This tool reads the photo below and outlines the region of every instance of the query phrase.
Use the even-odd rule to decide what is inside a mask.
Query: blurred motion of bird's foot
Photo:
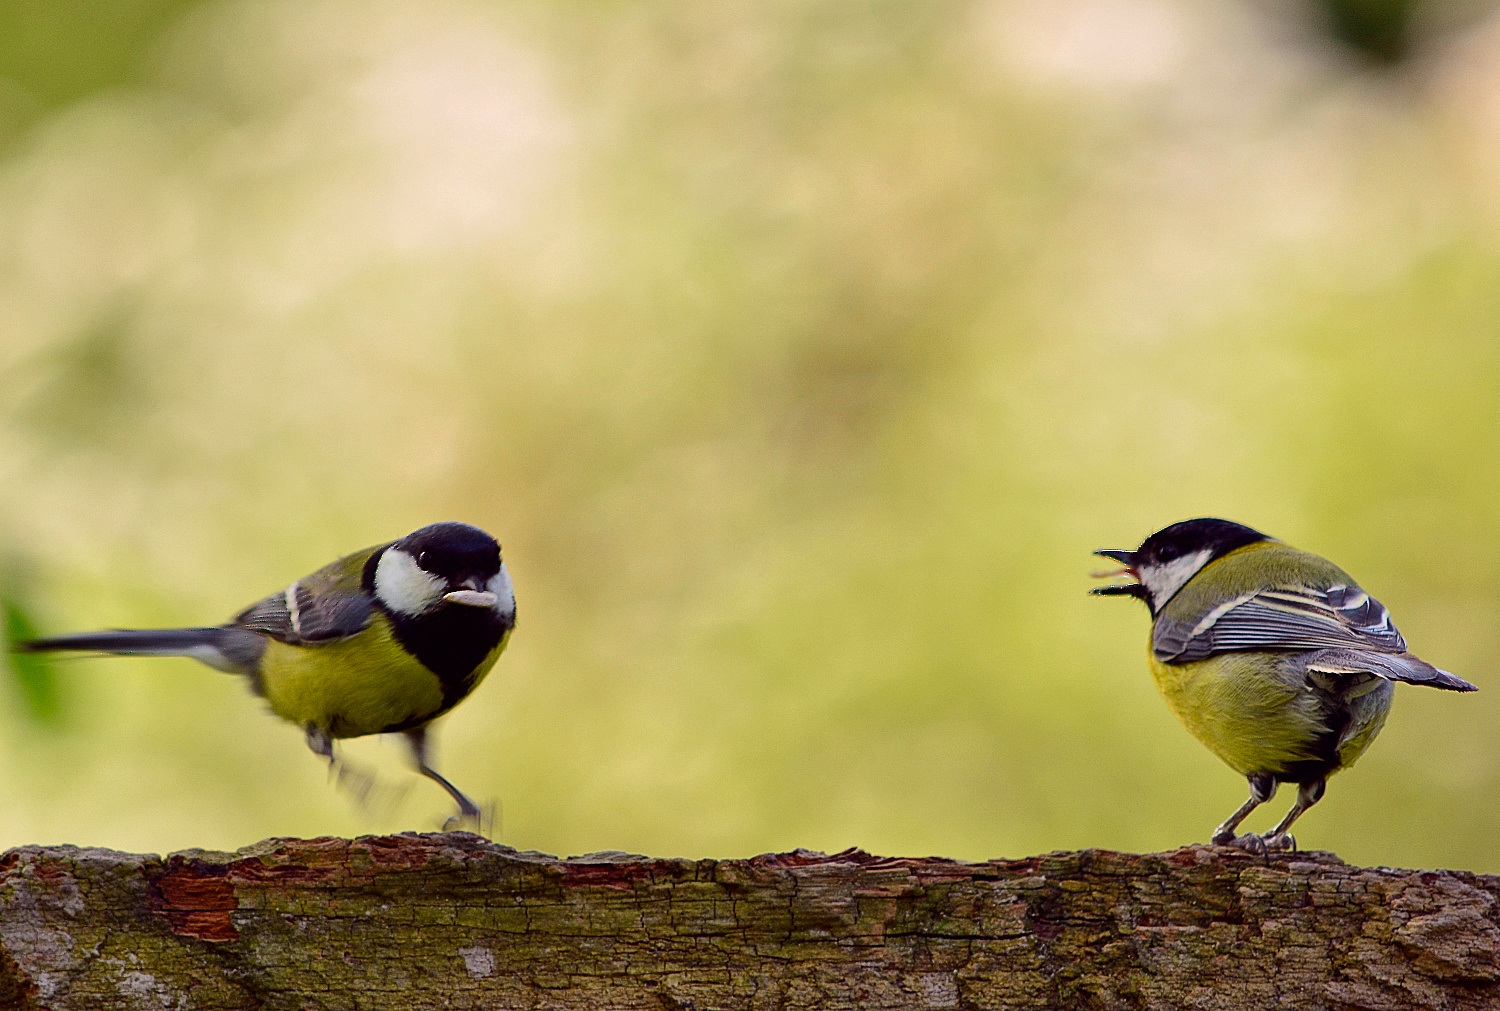
[[[442,832],[461,831],[471,832],[489,839],[493,839],[501,809],[498,801],[489,801],[482,808],[465,798],[461,801],[458,813],[446,819],[442,825]]]
[[[330,780],[341,790],[347,792],[362,815],[372,818],[379,818],[394,811],[405,797],[410,787],[391,787],[382,785],[374,773],[356,764],[352,764],[336,752],[332,738],[323,730],[314,725],[306,727],[306,738],[309,748],[327,761]]]
[[[338,788],[348,793],[362,817],[374,821],[382,821],[394,815],[412,791],[412,784],[406,783],[397,785],[381,779],[374,772],[359,766],[351,765],[340,758],[335,769],[330,770]]]
[[[330,778],[340,790],[348,794],[361,814],[367,817],[378,818],[394,810],[404,799],[410,788],[384,785],[375,773],[361,766],[352,764],[340,757],[331,761],[329,767]]]

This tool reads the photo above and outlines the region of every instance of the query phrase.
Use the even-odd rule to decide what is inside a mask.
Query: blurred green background
[[[1127,547],[1178,518],[1222,514],[1334,558],[1390,607],[1416,653],[1481,685],[1473,697],[1402,688],[1382,739],[1299,825],[1300,841],[1358,862],[1500,870],[1500,24],[1483,3],[1041,0],[637,3],[426,0],[8,0],[0,9],[0,585],[6,634],[218,621],[337,555],[452,517],[499,535],[517,585],[521,624],[495,675],[440,727],[439,764],[467,792],[503,803],[500,840],[525,849],[731,856],[798,846],[981,858],[1087,846],[1158,850],[1201,839],[1246,796],[1244,783],[1187,735],[1158,700],[1144,665],[1148,618],[1136,603],[1087,597],[1095,547]],[[396,742],[354,741],[350,757],[378,767],[391,793],[366,814],[328,785],[322,764],[237,681],[185,660],[14,660],[0,684],[0,844],[72,842],[142,850],[241,846],[262,837],[435,828],[449,809],[442,792],[406,772]]]

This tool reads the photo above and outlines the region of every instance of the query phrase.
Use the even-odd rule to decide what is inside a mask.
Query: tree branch
[[[163,858],[70,847],[16,849],[0,857],[0,1010],[65,1009],[642,1008],[1139,1008],[1456,1009],[1500,1006],[1500,877],[1454,872],[1354,868],[1323,852],[1268,858],[1199,846],[1148,856],[1089,850],[977,865],[939,859],[884,859],[855,850],[831,856],[803,851],[744,860],[670,860],[608,854],[561,860],[459,834],[268,841],[233,854],[190,851]]]

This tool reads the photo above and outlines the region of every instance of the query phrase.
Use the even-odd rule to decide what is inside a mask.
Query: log
[[[1319,851],[1268,857],[1203,846],[1145,855],[1090,850],[982,863],[799,851],[740,860],[657,859],[609,852],[565,859],[511,849],[466,833],[272,840],[232,853],[188,851],[162,858],[67,846],[18,848],[0,857],[0,1009],[463,1009],[994,1008],[1329,1009],[1492,1008],[1500,1006],[1500,877],[1461,872],[1357,868]]]

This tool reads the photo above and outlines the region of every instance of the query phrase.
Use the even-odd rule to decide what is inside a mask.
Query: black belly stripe
[[[439,679],[443,694],[443,712],[457,704],[472,690],[476,668],[491,653],[514,624],[514,617],[502,615],[491,608],[448,605],[431,614],[414,618],[381,608],[387,614],[396,639]]]
[[[1324,702],[1324,716],[1327,729],[1315,738],[1311,748],[1313,758],[1290,763],[1285,768],[1274,773],[1278,781],[1299,784],[1313,782],[1325,778],[1341,766],[1338,746],[1351,718],[1349,707],[1345,702],[1327,698]]]

